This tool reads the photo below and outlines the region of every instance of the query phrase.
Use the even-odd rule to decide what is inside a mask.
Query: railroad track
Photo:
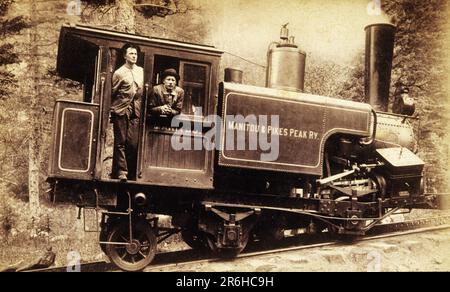
[[[364,236],[357,239],[358,242],[400,236],[404,235],[450,229],[450,215],[412,220],[396,223],[388,223],[375,226]],[[319,236],[306,235],[287,238],[273,248],[269,249],[263,247],[257,243],[246,251],[237,256],[239,259],[286,252],[338,245],[342,244],[342,240],[336,239],[330,240],[325,232]],[[183,250],[179,251],[160,253],[156,255],[154,261],[143,270],[147,272],[177,267],[180,268],[195,265],[211,263],[223,260],[222,259],[192,250]],[[80,271],[87,272],[119,271],[113,264],[102,262],[81,263],[80,267]],[[26,272],[62,272],[71,271],[72,267],[53,267],[44,269],[32,270]]]
[[[411,221],[400,223],[392,223],[380,225],[379,230],[374,230],[368,235],[358,238],[357,242],[367,241],[405,235],[450,229],[450,216],[447,217],[446,223],[435,226],[431,226],[431,221],[427,219],[422,222],[415,222]],[[273,249],[259,250],[241,253],[236,258],[240,259],[287,252],[324,247],[341,245],[344,241],[335,239],[331,240],[328,239],[322,242],[299,245],[293,245],[285,247],[281,247]],[[176,267],[180,268],[191,265],[197,265],[217,262],[223,260],[218,258],[207,258],[202,259],[177,263],[172,263],[163,265],[151,264],[143,270],[147,272],[156,271],[167,268]],[[420,223],[424,223],[424,225],[430,225],[428,226],[419,227]]]

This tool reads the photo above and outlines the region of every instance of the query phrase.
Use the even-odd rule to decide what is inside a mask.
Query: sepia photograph
[[[170,275],[168,285],[175,288],[256,287],[280,287],[283,272],[405,272],[450,271],[450,34],[450,0],[228,0],[0,0],[0,229],[0,272],[163,272]]]

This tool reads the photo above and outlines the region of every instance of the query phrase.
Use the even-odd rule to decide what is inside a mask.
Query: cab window
[[[183,113],[189,115],[200,114],[196,112],[196,108],[201,107],[203,116],[206,110],[207,90],[209,72],[208,71],[208,66],[203,64],[188,62],[181,62],[180,67],[180,86],[184,89],[185,93],[183,108]]]
[[[182,88],[185,93],[182,111],[183,114],[188,115],[197,115],[200,113],[195,108],[201,108],[202,115],[205,115],[207,108],[207,101],[210,71],[210,66],[206,64],[183,60],[174,57],[158,55],[155,55],[153,83],[154,85],[162,83],[160,77],[163,71],[169,68],[172,68],[176,70],[180,76],[178,86]]]

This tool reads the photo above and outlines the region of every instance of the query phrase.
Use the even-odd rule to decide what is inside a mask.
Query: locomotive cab
[[[115,181],[110,178],[111,169],[110,128],[111,80],[113,72],[123,64],[120,48],[127,42],[136,43],[141,49],[137,64],[144,68],[144,79],[143,108],[140,121],[136,184],[147,184],[177,187],[208,189],[212,187],[212,170],[213,152],[204,150],[176,152],[171,145],[171,137],[177,127],[172,127],[169,119],[162,117],[152,118],[147,112],[146,104],[149,92],[153,86],[161,83],[160,76],[165,69],[175,68],[180,75],[179,86],[184,89],[185,95],[182,112],[182,124],[190,124],[193,129],[202,117],[214,113],[217,88],[217,73],[221,52],[213,47],[138,36],[104,30],[83,26],[62,26],[58,51],[57,71],[61,77],[80,82],[83,86],[82,98],[78,101],[68,100],[58,100],[55,106],[53,131],[53,146],[50,165],[50,179],[68,180],[73,179],[82,180]],[[190,134],[191,143],[202,138],[202,131]]]

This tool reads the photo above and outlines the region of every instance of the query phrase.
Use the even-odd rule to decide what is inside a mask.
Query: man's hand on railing
[[[172,114],[172,108],[168,105],[164,105],[160,107],[161,111],[161,114],[165,115],[169,115]]]

